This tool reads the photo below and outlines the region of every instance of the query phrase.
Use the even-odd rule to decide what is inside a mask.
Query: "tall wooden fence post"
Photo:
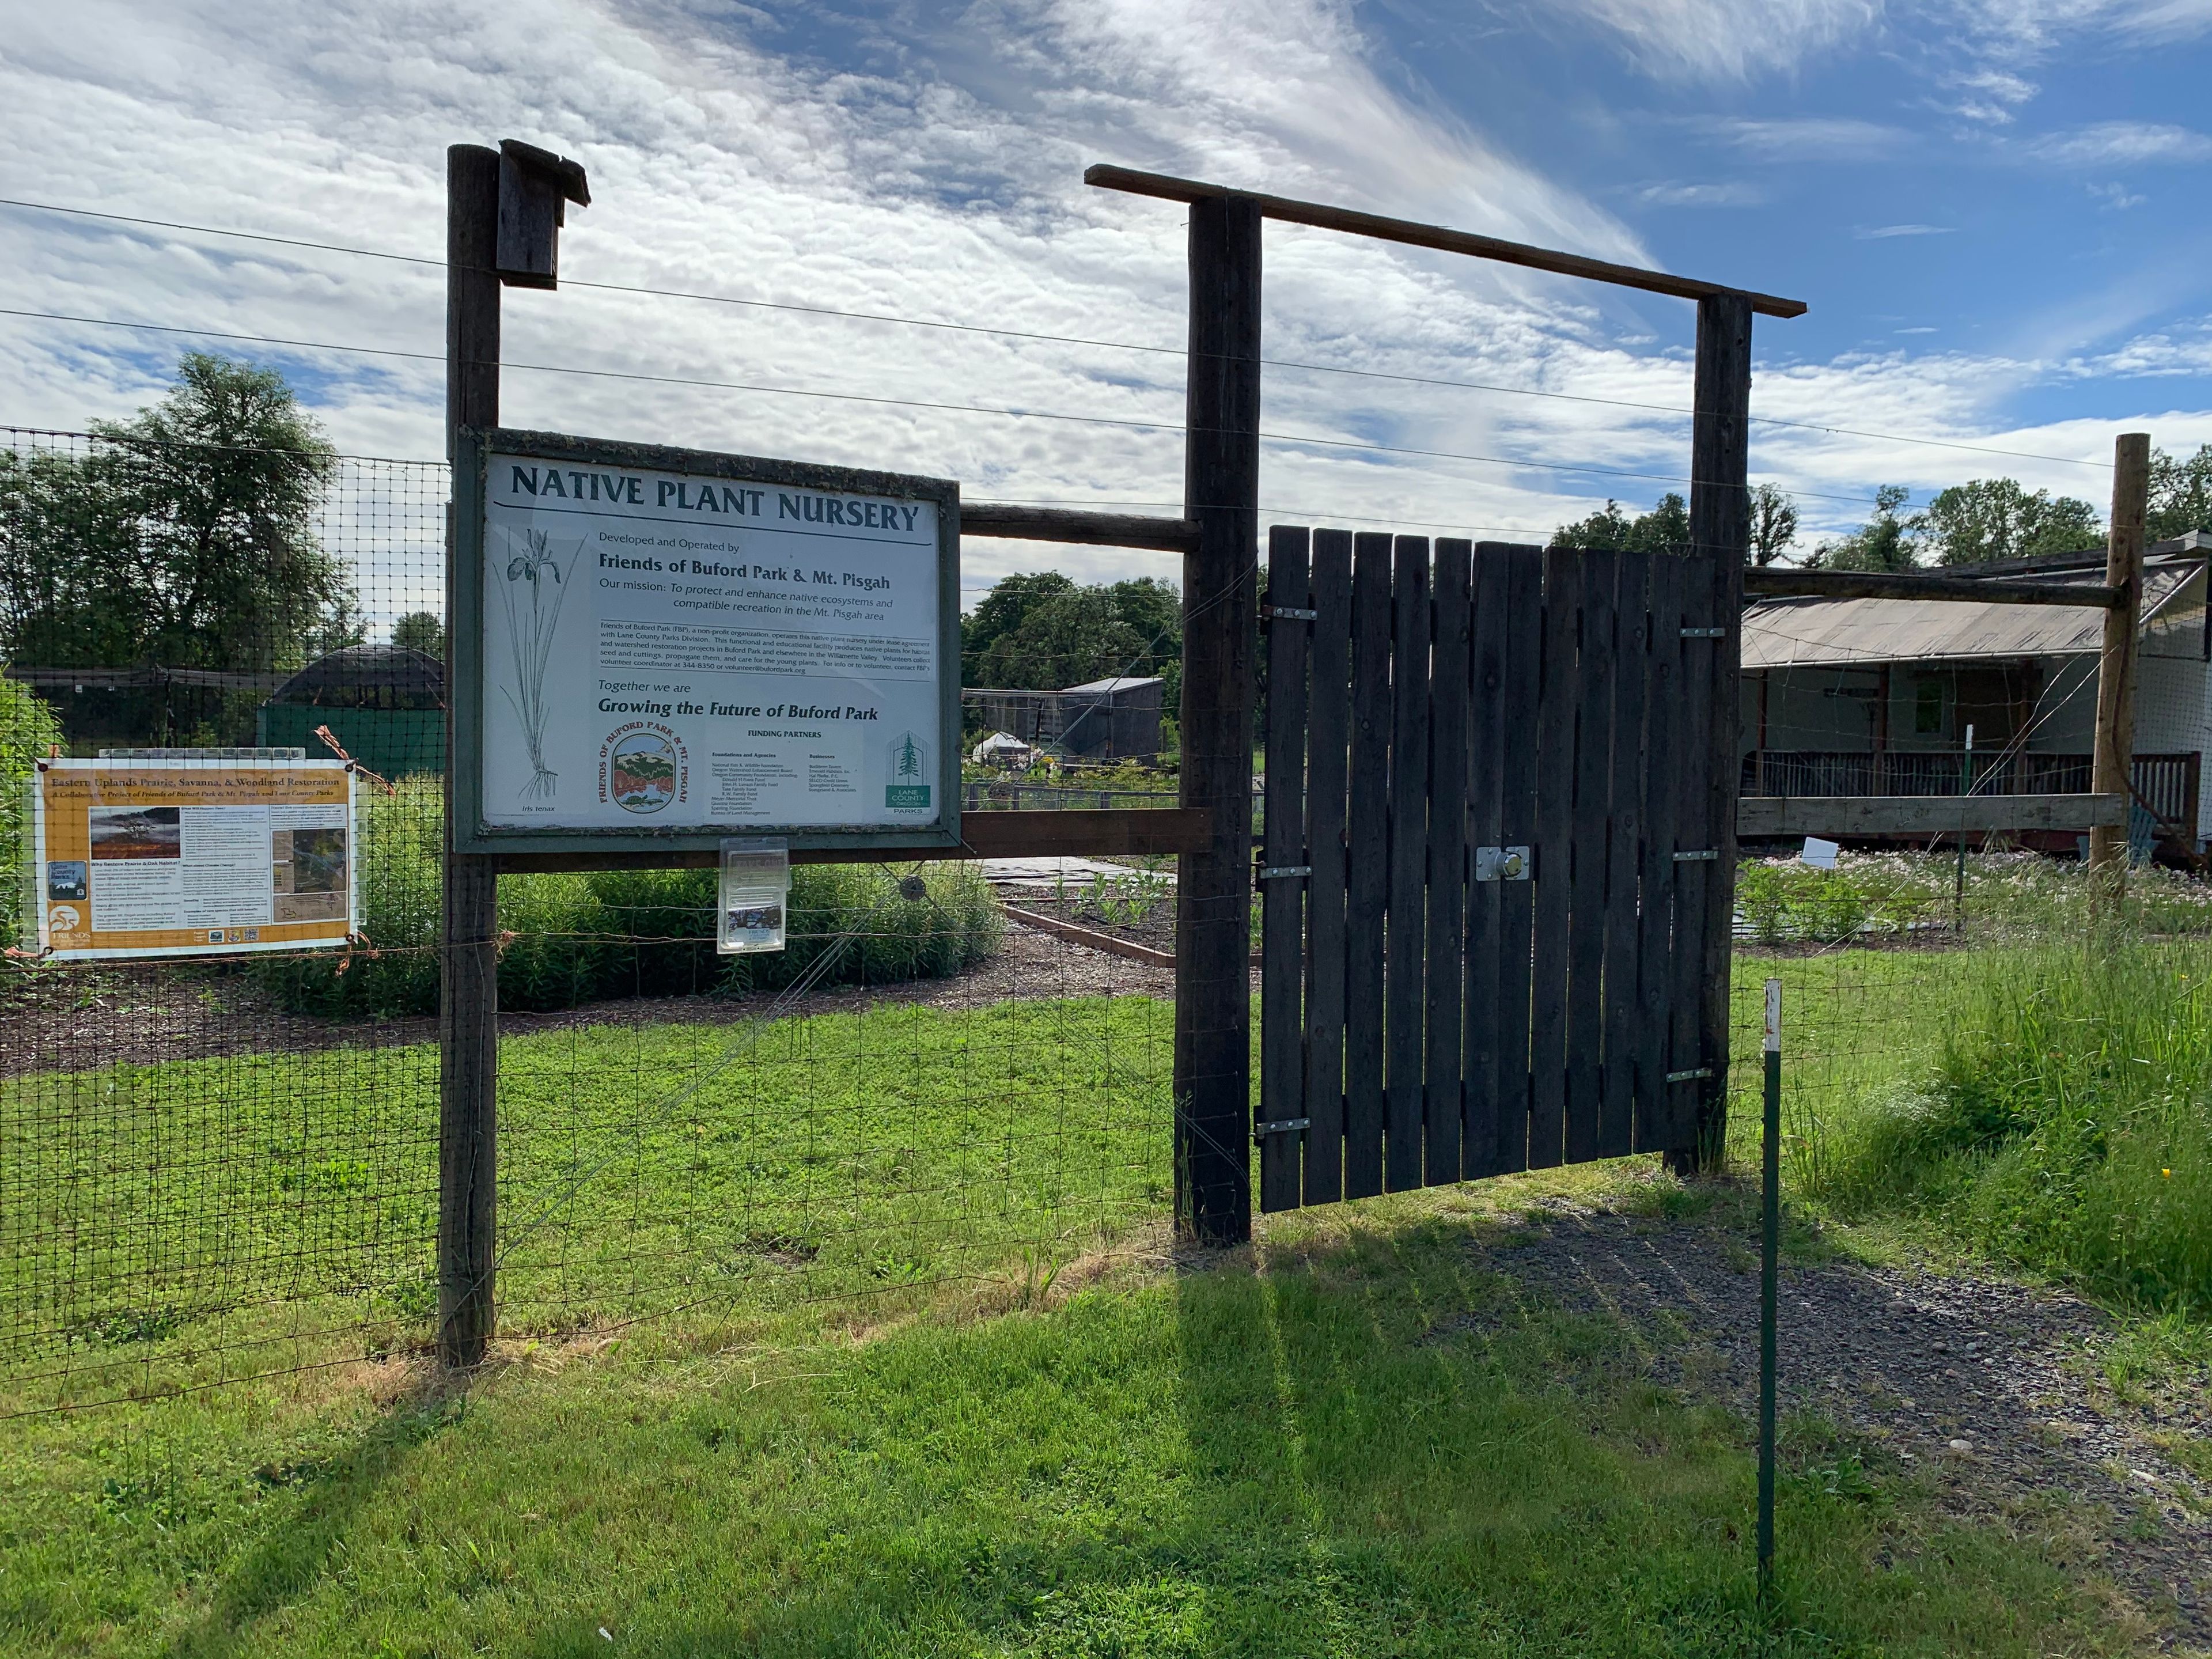
[[[439,1267],[440,1354],[447,1367],[470,1368],[481,1361],[495,1326],[497,1024],[496,869],[489,859],[454,854],[453,771],[465,760],[453,728],[449,696],[441,952]],[[489,428],[498,423],[501,298],[495,268],[501,158],[491,148],[463,144],[448,149],[448,276],[447,434],[449,464],[459,428]],[[456,617],[455,526],[448,507],[447,617]]]
[[[1196,544],[1184,558],[1184,664],[1181,710],[1180,803],[1212,814],[1205,848],[1180,859],[1177,909],[1174,1154],[1177,1231],[1190,1241],[1222,1245],[1249,1238],[1251,1211],[1249,921],[1252,768],[1255,662],[1261,266],[1261,207],[1254,200],[1206,197],[1189,204],[1189,300],[1185,515],[1200,526]]]
[[[1741,743],[1740,680],[1742,573],[1749,538],[1747,424],[1753,310],[1748,295],[1729,293],[1699,299],[1698,307],[1690,515],[1692,568],[1687,580],[1711,583],[1711,617],[1727,631],[1711,644],[1707,659],[1712,713],[1707,809],[1705,825],[1680,825],[1677,839],[1685,848],[1703,830],[1696,848],[1717,849],[1705,876],[1701,1056],[1693,1063],[1711,1072],[1701,1083],[1695,1143],[1670,1150],[1667,1162],[1680,1174],[1717,1169],[1725,1147],[1729,1000]]]
[[[2105,611],[2100,662],[2092,787],[2094,793],[2131,796],[2136,666],[2142,593],[2148,483],[2149,437],[2146,433],[2127,433],[2116,438],[2112,500],[2108,543],[2106,581],[2124,592],[2121,604]],[[2114,905],[2124,894],[2130,830],[2124,823],[2091,830],[2089,845],[2093,896],[2100,906]]]

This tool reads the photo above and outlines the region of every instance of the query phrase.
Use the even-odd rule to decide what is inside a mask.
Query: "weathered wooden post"
[[[1180,805],[1212,814],[1204,849],[1180,859],[1177,902],[1177,964],[1174,1068],[1176,1206],[1178,1231],[1190,1241],[1224,1245],[1250,1237],[1249,896],[1252,887],[1251,791],[1257,622],[1256,587],[1261,281],[1261,206],[1254,199],[1208,196],[1188,204],[1189,307],[1185,516],[1199,525],[1196,545],[1184,555]]]
[[[1689,580],[1711,582],[1711,616],[1725,631],[1711,643],[1705,684],[1713,716],[1703,839],[1697,847],[1715,849],[1715,858],[1703,863],[1703,1000],[1697,1066],[1711,1073],[1699,1080],[1695,1139],[1668,1152],[1668,1166],[1685,1174],[1718,1168],[1725,1146],[1729,1001],[1741,742],[1740,679],[1742,573],[1749,538],[1747,435],[1753,319],[1752,296],[1723,292],[1698,300],[1690,518],[1693,569]],[[1680,836],[1686,848],[1697,827],[1686,823]]]
[[[2112,498],[2107,555],[2106,583],[2121,592],[2120,603],[2105,612],[2100,664],[2091,789],[2100,794],[2118,794],[2131,801],[2135,684],[2148,487],[2149,437],[2144,433],[2127,433],[2116,438]],[[2100,905],[2114,904],[2124,894],[2129,834],[2125,818],[2120,825],[2092,828],[2089,843],[2093,895]]]
[[[450,684],[454,656],[449,626],[446,811],[441,976],[440,1210],[438,1239],[441,1358],[450,1368],[479,1364],[495,1328],[495,1272],[496,1249],[497,874],[492,857],[455,854],[453,778],[458,767],[473,762],[457,742]],[[588,201],[582,167],[534,147],[509,141],[499,150],[464,143],[448,149],[447,453],[452,464],[456,431],[498,425],[501,284],[552,288],[563,201]],[[456,526],[448,506],[447,617],[461,615],[454,589]]]

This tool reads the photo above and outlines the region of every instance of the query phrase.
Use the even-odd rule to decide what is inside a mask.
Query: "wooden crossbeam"
[[[1242,200],[1256,204],[1263,217],[1490,259],[1692,300],[1741,294],[1759,314],[1792,319],[1807,312],[1805,302],[1437,226],[1103,164],[1096,164],[1085,169],[1085,182],[1095,186],[1186,203],[1212,199]]]
[[[1736,811],[1739,837],[1821,836],[1843,838],[1870,835],[1921,835],[2033,830],[2084,832],[2100,827],[2125,827],[2129,805],[2125,795],[2080,793],[2044,795],[1741,797]]]
[[[2115,609],[2124,603],[2124,590],[2104,583],[2020,582],[1941,574],[1814,570],[1769,568],[1745,569],[1742,582],[1747,598],[1771,597],[1908,599],[2066,606]]]
[[[961,532],[963,536],[1042,540],[1072,544],[1183,551],[1195,544],[1199,527],[1192,520],[1040,507],[1011,504],[963,501],[961,506]]]

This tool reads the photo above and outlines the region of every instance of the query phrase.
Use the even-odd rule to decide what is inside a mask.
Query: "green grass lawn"
[[[698,1304],[721,1316],[990,1271],[1025,1251],[1039,1272],[1166,1208],[1170,1009],[1150,999],[1034,1000],[962,1011],[910,1005],[744,1026],[672,1023],[582,1026],[504,1041],[499,1085],[501,1328],[517,1334],[563,1331]],[[188,1387],[255,1369],[344,1356],[422,1340],[434,1309],[437,1079],[435,1045],[233,1057],[20,1078],[0,1086],[0,1412]]]
[[[2085,1577],[2063,1510],[1946,1521],[1923,1477],[1808,1420],[1785,1437],[1781,1597],[1769,1617],[1752,1597],[1750,1436],[1735,1415],[1650,1386],[1618,1328],[1522,1301],[1475,1249],[1547,1192],[1694,1212],[1701,1203],[1636,1160],[1264,1220],[1258,1249],[1180,1265],[1166,1255],[1168,1008],[1135,998],[826,1015],[769,1026],[584,1026],[502,1045],[503,1340],[466,1394],[440,1394],[414,1349],[428,1331],[436,1056],[421,1047],[202,1061],[15,1079],[0,1095],[0,1304],[17,1344],[0,1371],[0,1412],[136,1395],[138,1404],[0,1420],[0,1651],[40,1655],[825,1654],[2087,1654],[2141,1650],[2148,1636]],[[1751,1076],[1759,980],[1784,978],[1796,1176],[1863,1097],[1929,1073],[1976,992],[1968,954],[1846,951],[1738,963],[1739,1071]],[[1707,1219],[1751,1234],[1748,1212],[1724,1195]],[[295,1361],[319,1368],[253,1381],[254,1369]]]
[[[134,1413],[27,1419],[0,1439],[0,1644],[12,1653],[228,1655],[1346,1655],[2087,1654],[2134,1650],[2143,1634],[2070,1573],[2063,1527],[2029,1516],[1977,1527],[1938,1520],[1926,1491],[1875,1453],[1840,1492],[1821,1474],[1850,1454],[1816,1424],[1792,1425],[1782,1500],[1781,1595],[1771,1619],[1756,1610],[1748,1539],[1753,1471],[1743,1423],[1629,1378],[1620,1332],[1523,1303],[1468,1247],[1499,1224],[1464,1191],[1269,1224],[1262,1247],[1192,1271],[1129,1261],[994,1300],[938,1293],[876,1323],[784,1322],[721,1340],[678,1340],[656,1326],[611,1349],[513,1352],[465,1398],[409,1390],[397,1367],[171,1399]],[[1583,1175],[1584,1192],[1627,1176]]]

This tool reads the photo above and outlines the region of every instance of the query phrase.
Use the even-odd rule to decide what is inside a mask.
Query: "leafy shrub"
[[[714,951],[716,872],[668,870],[506,877],[501,881],[499,992],[502,1007],[520,1011],[562,1009],[606,998],[778,990],[829,951],[837,952],[822,983],[873,983],[951,975],[984,959],[998,949],[1003,922],[995,897],[974,866],[943,864],[923,867],[928,896],[914,902],[898,896],[899,871],[876,865],[798,866],[788,904],[789,948],[778,954],[722,957]],[[434,1013],[437,1008],[442,796],[436,777],[403,779],[393,792],[366,791],[361,804],[362,929],[369,944],[346,954],[264,959],[255,969],[283,1006],[299,1012],[356,1017]]]
[[[0,945],[17,945],[24,930],[35,928],[35,875],[30,854],[30,789],[34,762],[63,740],[59,720],[49,706],[21,682],[0,678]]]

